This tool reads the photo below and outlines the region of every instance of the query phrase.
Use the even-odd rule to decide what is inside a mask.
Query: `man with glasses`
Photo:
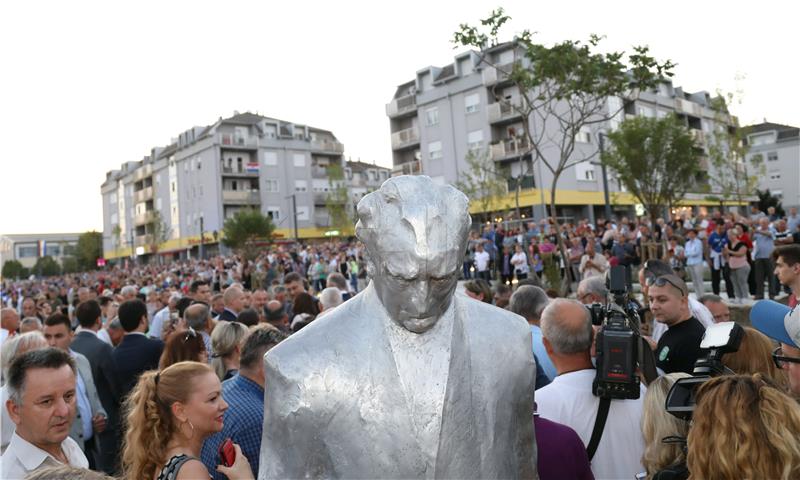
[[[656,347],[656,366],[666,373],[679,372],[692,373],[696,360],[701,355],[700,343],[705,332],[704,326],[691,313],[688,303],[688,289],[685,283],[677,276],[671,274],[658,277],[650,284],[648,291],[649,304],[654,317],[657,322],[666,325],[667,331],[661,336]]]
[[[750,316],[753,327],[771,338],[780,342],[780,347],[773,352],[773,359],[778,367],[786,371],[790,390],[795,395],[800,395],[800,307],[790,308],[777,302],[768,300],[763,300],[755,303],[751,311]]]

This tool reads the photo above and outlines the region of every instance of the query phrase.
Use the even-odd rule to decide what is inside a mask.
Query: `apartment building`
[[[40,257],[50,256],[60,264],[63,264],[63,258],[75,255],[80,233],[54,233],[52,234],[9,234],[0,236],[0,265],[9,260],[17,260],[26,268],[32,268]]]
[[[109,258],[134,255],[197,253],[201,240],[213,250],[219,239],[225,220],[243,208],[257,208],[274,220],[277,236],[294,237],[295,228],[301,238],[323,237],[325,229],[327,194],[331,186],[327,168],[332,165],[344,167],[343,146],[331,131],[254,114],[237,112],[232,117],[219,120],[205,127],[194,127],[183,132],[168,146],[154,148],[142,160],[123,163],[120,169],[108,172],[102,186],[105,256]]]
[[[759,189],[769,189],[772,194],[781,197],[784,210],[794,206],[800,208],[800,128],[768,122],[761,123],[744,127],[745,138],[749,149],[747,155],[749,161],[758,155],[764,168],[764,175],[760,176]]]
[[[524,190],[519,203],[539,219],[543,213],[542,204],[548,201],[552,174],[538,162],[532,162],[520,114],[513,106],[521,102],[520,92],[507,76],[516,62],[527,67],[529,62],[513,44],[508,43],[483,51],[492,67],[481,61],[480,52],[468,51],[457,55],[452,63],[443,67],[430,66],[417,71],[414,78],[398,87],[385,109],[390,121],[393,174],[425,174],[440,182],[455,184],[469,168],[466,159],[469,152],[488,155],[497,171],[508,177],[519,179]],[[597,152],[600,134],[614,128],[627,116],[663,117],[672,113],[677,114],[696,138],[699,148],[705,149],[706,139],[717,129],[736,128],[736,118],[712,108],[712,97],[706,92],[689,93],[666,79],[654,91],[642,92],[637,100],[609,99],[607,110],[619,113],[611,121],[580,132],[576,137],[575,160]],[[576,218],[602,216],[604,202],[601,169],[596,160],[575,165],[560,176],[557,197],[560,216]],[[615,209],[631,212],[636,201],[620,187],[615,178],[609,178],[609,189],[614,196]],[[713,205],[703,192],[687,195],[687,203],[702,208]],[[557,149],[544,146],[550,165],[557,165]],[[543,138],[557,137],[558,133],[550,123]],[[697,179],[698,186],[706,183],[704,175]],[[536,130],[542,129],[536,118],[532,117]],[[508,198],[499,203],[506,205],[514,201]],[[703,158],[703,165],[707,172],[708,162]]]

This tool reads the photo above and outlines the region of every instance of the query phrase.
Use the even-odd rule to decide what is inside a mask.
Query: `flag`
[[[246,172],[249,173],[259,173],[259,164],[256,162],[248,162],[246,165]]]

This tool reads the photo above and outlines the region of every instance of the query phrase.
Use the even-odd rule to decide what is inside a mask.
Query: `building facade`
[[[327,169],[334,164],[344,168],[344,147],[330,131],[249,113],[236,114],[229,118],[221,119],[206,127],[194,127],[182,133],[169,146],[153,148],[142,160],[123,163],[120,169],[108,172],[102,185],[104,253],[107,258],[160,253],[176,254],[197,252],[201,242],[211,248],[218,243],[225,220],[243,208],[256,208],[273,219],[277,236],[293,237],[296,230],[301,238],[324,237],[328,214],[328,193],[333,186]]]
[[[389,117],[394,174],[426,174],[438,182],[455,184],[468,171],[467,154],[488,156],[495,170],[507,178],[516,178],[525,191],[521,198],[521,206],[533,208],[527,210],[541,219],[542,205],[548,202],[553,175],[531,158],[520,112],[513,107],[522,103],[520,92],[507,75],[516,63],[526,68],[529,62],[513,44],[508,43],[482,52],[468,51],[456,56],[451,64],[441,68],[431,66],[418,70],[414,79],[399,86],[385,111]],[[717,129],[736,128],[736,118],[713,109],[711,96],[706,92],[689,93],[665,79],[655,90],[641,93],[636,100],[609,98],[606,112],[619,112],[611,120],[583,130],[575,136],[574,160],[585,158],[598,151],[600,134],[614,129],[624,118],[632,116],[659,117],[676,114],[696,139],[698,148],[706,149],[706,140]],[[561,174],[556,194],[559,216],[589,218],[602,214],[604,202],[601,169],[596,156],[594,160],[578,163]],[[615,178],[609,178],[609,187],[616,208],[628,210],[637,202],[621,188]],[[563,135],[551,123],[543,125],[533,114],[529,121],[544,132],[543,139],[554,138],[557,143]],[[713,205],[703,192],[687,196],[687,201],[696,206]],[[559,151],[552,145],[540,145],[550,164],[556,166]],[[697,178],[697,185],[707,184],[703,175]],[[708,161],[703,157],[703,171],[708,172]],[[514,202],[507,197],[501,203],[507,205]],[[485,56],[491,66],[481,60],[481,54]]]
[[[17,260],[26,268],[32,268],[40,257],[49,256],[62,265],[64,257],[75,255],[80,233],[56,233],[52,234],[10,234],[0,236],[0,265],[9,260]]]
[[[744,127],[746,141],[749,148],[747,155],[748,159],[752,161],[754,157],[758,156],[761,164],[764,165],[764,175],[759,177],[759,190],[769,189],[771,193],[780,197],[784,208],[796,207],[800,208],[800,128],[767,122],[758,124]]]

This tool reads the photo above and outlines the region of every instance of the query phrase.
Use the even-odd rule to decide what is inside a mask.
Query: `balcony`
[[[410,128],[402,130],[392,133],[391,137],[392,149],[395,150],[406,148],[419,144],[419,132],[418,127],[415,126]]]
[[[218,141],[222,148],[235,149],[245,149],[252,150],[257,149],[257,140],[255,137],[240,135],[233,133],[218,133]]]
[[[325,228],[330,227],[331,223],[330,218],[328,214],[316,214],[315,212],[313,220],[316,227]]]
[[[311,172],[312,178],[316,178],[320,179],[324,178],[328,178],[328,172],[327,167],[323,166],[316,165],[312,165],[311,170]]]
[[[153,188],[154,187],[150,186],[134,192],[134,202],[139,203],[144,202],[153,198],[154,192]]]
[[[696,129],[689,129],[690,136],[694,139],[696,145],[700,147],[704,147],[706,143],[706,136],[704,131]]]
[[[696,103],[680,98],[675,98],[675,108],[678,112],[698,117],[702,116],[702,107]]]
[[[226,167],[222,166],[222,176],[242,177],[253,178],[258,178],[260,172],[256,169],[246,170],[248,169],[241,169],[241,170],[236,167]]]
[[[134,181],[138,181],[142,180],[147,177],[152,175],[153,170],[151,162],[142,166],[136,169],[134,173]]]
[[[343,154],[344,149],[343,144],[335,140],[331,139],[324,138],[322,139],[311,140],[311,150],[314,152],[326,153],[330,153],[339,155]]]
[[[134,223],[137,225],[141,225],[151,223],[155,220],[156,217],[155,210],[150,210],[143,213],[134,215]]]
[[[345,199],[336,199],[332,197],[328,198],[330,194],[331,196],[333,192],[314,192],[313,195],[314,205],[325,205],[329,203],[345,203]]]
[[[521,137],[519,138],[509,138],[504,140],[497,144],[491,145],[491,157],[493,161],[499,161],[521,156],[528,153],[529,147],[529,143],[526,137]]]
[[[260,204],[260,192],[257,190],[222,190],[222,198],[224,204],[249,205],[253,205]]]
[[[143,246],[151,246],[154,242],[154,237],[150,234],[145,235],[136,235],[134,242],[136,247]]]
[[[517,60],[517,61],[500,65],[487,67],[482,70],[482,82],[487,86],[505,82],[510,79],[510,75],[515,65],[521,65],[521,61]]]
[[[488,105],[488,117],[490,123],[495,123],[507,120],[518,119],[521,115],[520,110],[523,105],[522,99],[514,99],[510,101],[501,101]]]
[[[420,160],[414,160],[412,161],[403,163],[395,165],[392,170],[391,173],[392,176],[406,175],[417,175],[422,173],[421,164]]]
[[[416,102],[416,95],[407,95],[392,100],[389,104],[386,105],[386,112],[389,117],[393,118],[408,114],[412,112],[416,112],[417,107]]]

